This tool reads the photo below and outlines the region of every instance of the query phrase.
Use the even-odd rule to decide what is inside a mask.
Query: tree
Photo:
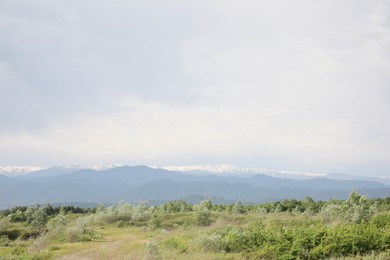
[[[212,204],[210,200],[202,200],[199,204],[199,208],[206,208],[207,210],[211,210],[212,206]]]
[[[148,227],[152,229],[153,230],[154,230],[161,227],[161,216],[159,214],[155,213],[151,216],[151,217],[149,221],[148,222]]]
[[[366,196],[361,195],[355,188],[349,195],[348,199],[342,203],[341,208],[344,219],[348,222],[357,223],[368,222],[371,217],[375,211],[376,206],[375,203],[371,203]]]
[[[31,217],[31,221],[30,226],[35,230],[40,233],[44,230],[48,217],[46,213],[44,208],[39,208],[35,210]]]
[[[202,207],[204,208],[199,208],[194,214],[194,219],[197,225],[203,226],[207,226],[211,224],[211,215],[210,210],[206,209],[208,208]]]
[[[245,212],[244,206],[242,205],[241,201],[236,201],[238,202],[235,202],[232,208],[232,213],[237,214],[241,214]]]

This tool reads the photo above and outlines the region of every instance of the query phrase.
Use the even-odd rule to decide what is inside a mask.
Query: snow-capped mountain
[[[114,168],[123,166],[123,164],[114,164],[107,163],[103,164],[89,166],[71,165],[72,164],[50,167],[28,166],[10,166],[0,167],[0,174],[5,176],[12,177],[40,177],[56,175],[73,172],[75,171],[89,169],[96,171],[101,171],[108,170]]]
[[[186,173],[198,175],[213,174],[217,175],[236,176],[250,176],[258,174],[281,178],[295,178],[300,179],[320,177],[325,177],[327,174],[315,173],[306,173],[290,171],[286,171],[270,169],[258,168],[242,168],[234,165],[226,164],[220,165],[205,165],[183,166],[165,166],[160,168],[167,170]]]
[[[116,164],[106,163],[104,164],[93,165],[91,166],[81,167],[81,169],[89,169],[97,171],[102,171],[111,169],[124,166],[126,165],[118,163]]]
[[[46,169],[48,167],[32,166],[0,166],[0,174],[7,176],[24,175],[32,172]]]
[[[261,174],[277,178],[298,179],[325,178],[336,180],[356,180],[373,181],[380,182],[386,184],[390,184],[390,177],[380,176],[356,176],[343,173],[317,173],[299,172],[280,170],[269,169],[259,168],[242,168],[234,165],[226,164],[220,165],[205,165],[183,166],[165,166],[160,168],[167,170],[190,174],[199,175],[204,175],[211,174],[215,175],[234,176],[252,176],[257,174]]]
[[[107,163],[103,164],[99,164],[90,166],[76,165],[69,165],[56,166],[54,167],[58,168],[73,170],[83,170],[88,169],[96,171],[102,171],[107,170],[118,167],[124,166],[124,164],[116,164]]]
[[[343,173],[317,173],[299,172],[280,170],[261,168],[242,168],[234,165],[226,164],[219,165],[203,165],[181,166],[167,166],[161,167],[151,166],[151,168],[158,169],[162,169],[186,174],[197,175],[211,175],[244,177],[248,177],[260,174],[272,177],[284,179],[301,179],[326,178],[336,180],[353,180],[374,181],[390,185],[390,177],[386,176],[356,176]],[[27,166],[10,166],[0,167],[0,175],[19,178],[28,179],[39,177],[47,177],[75,172],[81,170],[106,171],[118,167],[126,166],[123,164],[116,164],[106,163],[90,166],[70,165],[66,165],[51,167]]]

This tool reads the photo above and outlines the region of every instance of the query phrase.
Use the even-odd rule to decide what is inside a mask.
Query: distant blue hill
[[[305,180],[276,178],[259,174],[251,177],[231,177],[211,175],[205,175],[199,176],[140,166],[122,166],[103,171],[85,170],[57,174],[48,170],[41,171],[32,178],[22,178],[16,179],[0,176],[0,208],[5,208],[17,205],[27,205],[51,203],[51,204],[72,202],[87,203],[114,203],[122,200],[133,202],[148,200],[162,202],[175,199],[198,198],[216,198],[220,201],[264,202],[290,198],[300,199],[306,196],[310,196],[318,200],[322,199],[337,198],[341,199],[346,198],[349,192],[354,188],[373,197],[383,197],[390,196],[390,187],[380,182],[356,180],[336,180],[323,178],[303,179]]]

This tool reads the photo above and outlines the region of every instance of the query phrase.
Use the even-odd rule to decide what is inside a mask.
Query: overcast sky
[[[390,0],[313,0],[233,1],[225,0],[151,1],[41,0],[0,0],[0,165],[42,165],[114,163],[157,165],[234,164],[239,166],[325,173],[336,172],[365,175],[390,175]]]

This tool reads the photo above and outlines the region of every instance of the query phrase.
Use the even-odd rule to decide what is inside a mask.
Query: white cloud
[[[89,2],[68,1],[53,3],[37,1],[22,5],[16,1],[3,1],[0,13],[0,52],[0,132],[2,164],[47,164],[119,161],[126,163],[175,164],[233,163],[245,166],[284,168],[297,170],[366,172],[372,166],[383,175],[390,165],[390,116],[390,75],[390,39],[389,4],[385,1],[301,1],[208,1],[178,2],[137,1]]]

